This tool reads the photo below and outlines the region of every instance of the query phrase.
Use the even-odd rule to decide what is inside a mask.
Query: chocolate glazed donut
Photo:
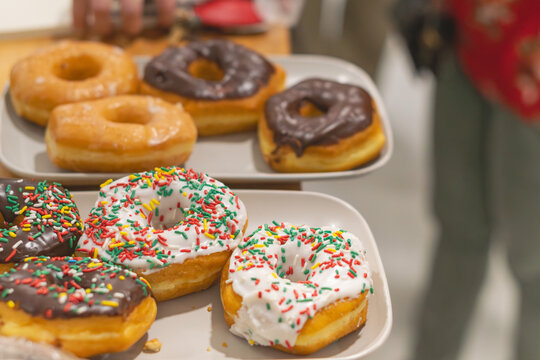
[[[274,140],[278,147],[288,144],[295,152],[300,157],[308,145],[314,145],[335,144],[340,140],[365,129],[373,122],[373,108],[370,95],[363,89],[359,87],[321,79],[307,79],[281,93],[273,96],[268,100],[264,110],[269,128],[274,131]],[[309,118],[300,114],[300,109],[307,102],[312,104],[324,114]]]
[[[209,40],[204,42],[192,42],[182,48],[171,47],[160,55],[149,62],[144,71],[144,81],[158,89],[178,94],[185,97],[212,101],[227,99],[245,98],[254,95],[259,89],[267,84],[275,70],[273,65],[260,55],[244,47],[229,41],[219,40]],[[188,71],[190,63],[202,58],[216,63],[223,73],[223,78],[218,81],[211,81],[192,76]]]
[[[305,80],[290,88],[269,98],[265,106],[264,114],[259,124],[259,137],[261,150],[265,159],[274,170],[288,172],[312,172],[349,170],[373,159],[378,156],[385,142],[385,138],[376,106],[370,95],[363,89],[357,86],[315,78]]]
[[[7,263],[17,262],[29,256],[45,255],[50,256],[65,256],[73,253],[83,229],[78,210],[71,198],[69,191],[58,184],[19,179],[0,179],[0,265]]]
[[[145,298],[150,295],[150,290],[145,282],[141,281],[135,273],[121,267],[102,262],[98,259],[71,257],[48,258],[32,257],[19,264],[14,270],[0,275],[0,290],[8,292],[1,298],[2,302],[14,301],[27,314],[49,318],[62,318],[87,317],[96,315],[115,316],[121,315],[125,317]]]

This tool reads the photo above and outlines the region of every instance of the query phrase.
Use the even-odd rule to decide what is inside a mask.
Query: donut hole
[[[148,109],[144,107],[137,107],[130,104],[124,104],[120,105],[116,103],[109,108],[105,111],[104,117],[108,120],[116,123],[137,124],[145,125],[151,121],[152,115]]]
[[[149,224],[152,227],[157,230],[168,230],[174,227],[180,223],[184,219],[184,215],[182,210],[178,208],[174,208],[172,209],[168,209],[168,211],[164,211],[160,208],[159,216],[153,216]]]
[[[292,282],[303,282],[308,280],[309,272],[306,274],[303,272],[307,269],[309,269],[309,266],[303,269],[301,264],[300,257],[295,262],[293,257],[286,257],[284,262],[280,259],[277,265],[281,267],[278,269],[278,274],[281,278],[286,279]],[[300,254],[297,255],[300,256]]]
[[[211,81],[218,82],[222,80],[224,76],[224,72],[223,71],[216,62],[204,58],[200,58],[191,62],[188,67],[188,72],[191,76],[202,79],[207,81]]]
[[[18,226],[23,220],[25,216],[23,214],[19,215],[11,222],[7,222],[4,217],[0,214],[0,229],[6,229],[10,228],[14,226]]]
[[[297,110],[300,115],[307,118],[323,116],[328,112],[328,108],[321,104],[317,104],[308,99],[302,99],[298,104],[298,108]]]
[[[97,76],[100,72],[102,67],[96,59],[89,55],[81,54],[83,55],[72,56],[64,59],[53,67],[53,72],[58,78],[69,81],[82,81]]]

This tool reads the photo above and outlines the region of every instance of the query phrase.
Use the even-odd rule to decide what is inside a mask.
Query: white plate
[[[337,198],[319,193],[290,191],[237,190],[237,194],[245,204],[248,210],[249,224],[247,233],[251,233],[259,224],[269,223],[273,220],[315,226],[332,226],[345,229],[357,235],[362,241],[367,251],[367,258],[372,270],[374,293],[370,296],[366,326],[362,330],[350,334],[309,357],[296,357],[270,348],[259,346],[250,346],[247,341],[230,333],[225,322],[217,283],[207,290],[158,304],[157,318],[146,336],[125,353],[105,355],[103,359],[189,359],[288,359],[292,358],[307,359],[312,358],[357,359],[367,355],[383,344],[390,332],[392,324],[392,310],[387,281],[379,253],[372,234],[365,220],[352,206]],[[86,217],[97,198],[97,192],[74,192],[74,199],[80,210],[82,216]],[[141,349],[147,339],[157,338],[163,345],[159,354],[149,354],[141,353]]]
[[[383,129],[387,140],[379,157],[371,162],[349,171],[314,173],[276,173],[265,162],[260,152],[256,133],[252,132],[222,136],[199,138],[190,157],[185,166],[201,170],[213,177],[225,182],[292,182],[357,176],[364,175],[384,165],[392,155],[393,139],[390,125],[384,105],[376,87],[369,76],[363,70],[348,62],[335,58],[310,55],[294,55],[283,57],[271,57],[271,60],[283,66],[287,73],[287,87],[309,77],[318,77],[362,86],[369,92],[376,102],[382,121]],[[10,171],[19,176],[57,181],[67,185],[85,185],[98,184],[109,178],[118,178],[126,174],[110,173],[79,173],[61,169],[52,164],[47,155],[44,139],[44,129],[17,116],[12,108],[6,88],[0,101],[0,160]],[[139,65],[146,59],[139,59]]]

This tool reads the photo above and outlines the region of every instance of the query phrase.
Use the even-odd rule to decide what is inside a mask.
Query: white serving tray
[[[271,60],[283,66],[287,73],[287,87],[307,78],[318,77],[362,86],[369,92],[376,102],[382,121],[383,128],[387,141],[378,158],[353,170],[333,172],[313,173],[279,173],[272,170],[265,162],[260,151],[256,132],[252,132],[212,137],[201,137],[197,140],[193,152],[184,166],[200,170],[215,178],[225,182],[293,182],[350,177],[364,175],[381,167],[390,159],[393,147],[393,138],[386,110],[379,93],[371,78],[361,69],[346,61],[330,57],[310,55],[294,55],[281,57],[270,57]],[[52,164],[47,155],[44,139],[44,129],[25,120],[16,115],[10,102],[7,87],[0,100],[0,162],[17,176],[58,181],[65,185],[87,185],[98,184],[110,178],[119,178],[126,174],[112,173],[79,173],[61,169]],[[137,62],[142,65],[148,58],[139,58]]]
[[[248,209],[249,225],[247,231],[248,235],[260,224],[269,223],[273,220],[315,226],[332,226],[350,231],[357,235],[366,248],[368,261],[372,270],[374,292],[369,299],[367,321],[363,330],[352,333],[310,356],[295,356],[262,346],[250,346],[247,341],[230,333],[225,322],[219,292],[219,284],[215,284],[208,290],[164,302],[158,303],[158,311],[156,320],[147,334],[129,350],[123,353],[105,355],[97,358],[110,360],[132,359],[305,359],[331,358],[336,359],[356,359],[366,356],[382,345],[389,335],[392,324],[392,311],[389,290],[384,270],[374,238],[365,220],[351,205],[335,197],[313,192],[253,190],[239,190],[235,192],[242,200]],[[97,192],[73,192],[74,198],[84,219],[97,199]],[[148,354],[140,352],[146,340],[156,338],[163,344],[160,352],[156,354]]]

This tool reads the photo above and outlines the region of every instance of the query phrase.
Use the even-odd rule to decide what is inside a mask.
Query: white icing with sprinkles
[[[227,281],[231,281],[234,292],[242,297],[242,305],[236,315],[231,330],[234,334],[246,338],[249,342],[268,346],[279,344],[290,348],[294,346],[299,333],[307,321],[320,309],[346,298],[353,299],[364,293],[368,295],[373,292],[371,273],[366,259],[364,247],[359,239],[349,232],[329,227],[313,228],[306,226],[294,226],[284,223],[279,224],[275,224],[261,226],[241,242],[231,256]]]
[[[175,167],[170,167],[131,175],[115,181],[110,180],[103,184],[95,205],[86,221],[85,232],[79,242],[79,250],[104,259],[128,266],[147,274],[173,263],[181,263],[190,258],[230,250],[236,247],[242,237],[247,218],[245,206],[231,190],[220,182],[200,173]]]

